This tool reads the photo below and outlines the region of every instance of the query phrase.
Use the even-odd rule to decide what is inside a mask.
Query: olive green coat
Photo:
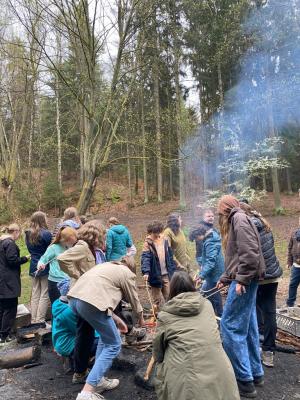
[[[230,362],[223,349],[215,317],[211,303],[205,299],[197,292],[181,293],[165,304],[158,317],[158,327],[153,346],[154,358],[158,362],[156,376],[156,392],[159,400],[240,400],[234,373]]]

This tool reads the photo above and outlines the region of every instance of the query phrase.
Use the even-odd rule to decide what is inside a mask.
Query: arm
[[[139,299],[136,286],[136,277],[128,268],[128,271],[124,271],[125,275],[122,281],[122,286],[121,288],[123,293],[126,300],[131,304],[133,311],[140,315],[141,315],[143,311],[143,307],[142,307],[140,302]]]
[[[287,264],[290,268],[293,264],[293,257],[292,253],[293,243],[293,236],[291,236],[288,247],[288,255],[287,260]]]
[[[44,254],[43,254],[38,263],[38,267],[40,265],[46,265],[50,263],[50,262],[56,258],[56,253],[55,255],[54,247],[53,246],[49,246]]]
[[[109,231],[107,232],[106,241],[106,257],[107,261],[109,261],[111,260],[112,248],[112,235],[111,231]]]
[[[25,257],[20,257],[19,254],[18,248],[15,242],[11,240],[10,240],[5,250],[6,256],[7,261],[10,266],[14,268],[15,267],[17,267],[27,262],[29,258]]]
[[[202,264],[202,269],[199,275],[202,279],[206,279],[208,275],[212,272],[216,265],[216,261],[218,254],[220,250],[220,245],[216,245],[216,243],[212,242],[208,240],[208,241],[203,243],[204,250],[206,254],[207,255],[205,264]]]
[[[129,248],[133,245],[133,242],[130,234],[128,230],[127,231],[127,238],[126,247]]]
[[[75,246],[67,250],[63,253],[58,256],[57,260],[62,271],[69,275],[71,278],[78,279],[81,275],[80,271],[78,271],[74,263],[77,262],[84,260],[86,257],[85,253],[84,253],[80,247],[81,246]]]
[[[143,250],[141,258],[141,270],[143,275],[149,275],[151,270],[151,259],[152,257],[149,245],[146,240],[144,243]]]
[[[46,247],[50,246],[50,245],[52,241],[52,235],[50,231],[46,230],[44,233],[44,235],[43,239],[45,243],[48,246]]]
[[[137,250],[134,244],[129,248],[127,250],[127,256],[131,256],[132,257],[136,255],[137,251]]]
[[[166,348],[165,329],[165,325],[158,319],[158,324],[155,336],[153,340],[153,356],[156,362],[161,363],[163,362]]]

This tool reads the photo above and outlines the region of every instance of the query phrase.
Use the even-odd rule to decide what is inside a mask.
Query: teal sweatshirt
[[[75,342],[77,321],[77,317],[73,312],[68,304],[63,302],[59,299],[53,303],[52,308],[52,340],[55,351],[62,356],[66,357],[70,355],[73,351],[75,346]]]
[[[62,246],[59,244],[51,244],[47,249],[43,256],[39,259],[38,265],[45,264],[45,265],[49,263],[50,268],[49,273],[48,280],[52,281],[53,282],[57,282],[57,283],[62,281],[65,279],[69,278],[69,276],[61,270],[59,264],[57,260],[57,256],[63,253],[66,249]]]
[[[125,226],[121,225],[115,225],[110,228],[107,233],[106,240],[106,257],[107,261],[121,260],[120,259],[127,254],[127,249],[131,247],[133,243],[131,236],[128,230]]]

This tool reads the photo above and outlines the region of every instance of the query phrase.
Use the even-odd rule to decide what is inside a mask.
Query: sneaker
[[[84,384],[89,373],[89,370],[84,371],[86,372],[80,373],[76,373],[76,371],[73,375],[72,382],[74,384]]]
[[[258,387],[263,387],[264,385],[264,376],[259,376],[261,377],[254,377],[254,385]]]
[[[274,367],[274,353],[270,351],[263,351],[262,354],[262,361],[263,365],[270,368]]]
[[[101,394],[93,392],[80,392],[77,396],[76,400],[105,400],[105,399]]]
[[[0,346],[4,346],[8,344],[12,343],[16,341],[16,337],[14,337],[10,335],[9,335],[5,338],[2,337],[0,340]]]
[[[254,385],[253,381],[251,382],[245,382],[237,380],[238,387],[239,391],[241,397],[251,398],[255,398],[257,396],[257,392]]]
[[[101,381],[97,384],[97,391],[101,391],[99,392],[101,393],[105,391],[112,390],[119,386],[119,382],[120,383],[118,379],[111,379],[104,377],[103,377]]]

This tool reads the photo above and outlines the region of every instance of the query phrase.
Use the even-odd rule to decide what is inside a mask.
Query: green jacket
[[[184,232],[180,229],[177,235],[169,228],[166,228],[164,232],[164,236],[169,242],[171,248],[173,252],[173,256],[174,260],[178,267],[183,269],[189,272],[191,268],[191,261],[189,255],[188,255],[186,238]]]
[[[156,392],[159,400],[240,400],[234,373],[230,362],[223,349],[212,305],[197,292],[181,293],[165,304],[158,316],[158,323],[157,332],[153,344],[154,359],[158,362],[156,376]]]

